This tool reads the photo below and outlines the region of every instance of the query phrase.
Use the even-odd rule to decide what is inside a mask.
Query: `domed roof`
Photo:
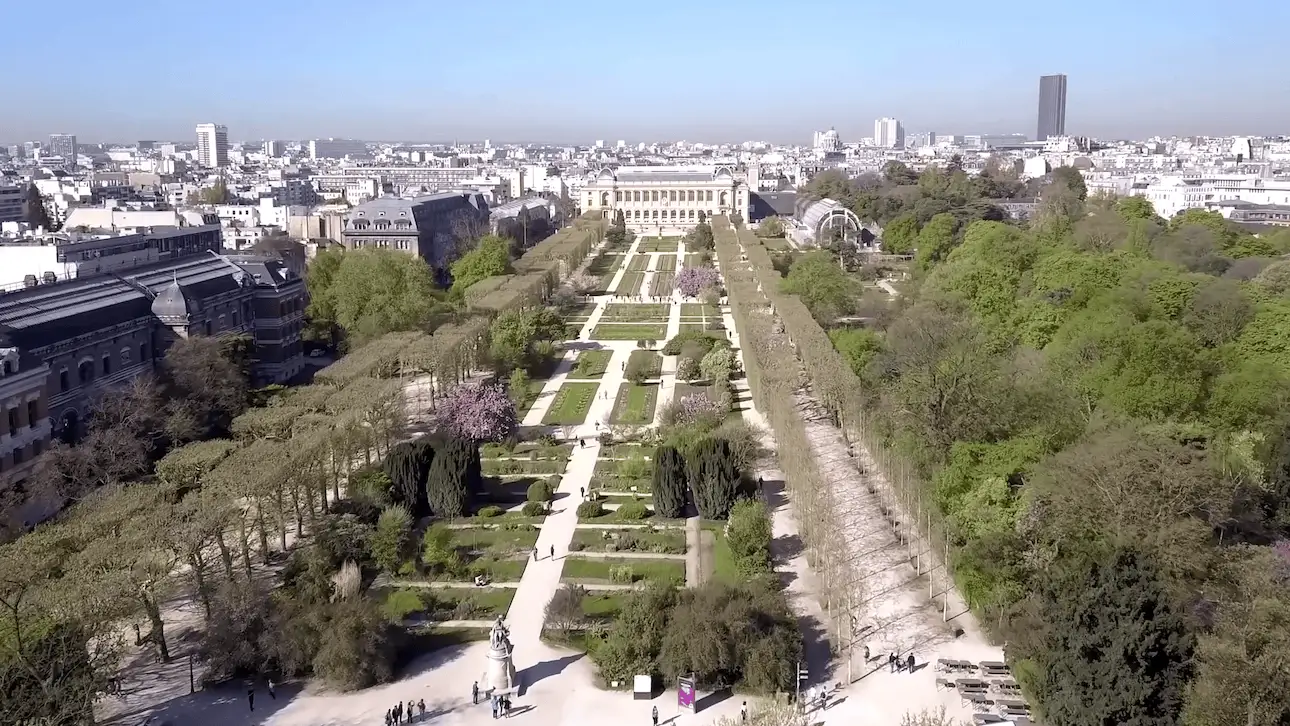
[[[191,312],[197,309],[196,303],[187,298],[182,285],[176,279],[158,294],[152,303],[151,310],[161,321],[168,324],[177,323],[187,323]]]
[[[1095,163],[1087,157],[1082,156],[1074,158],[1072,165],[1075,169],[1083,171],[1095,169]]]

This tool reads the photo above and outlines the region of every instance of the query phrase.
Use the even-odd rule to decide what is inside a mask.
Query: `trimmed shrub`
[[[547,508],[545,502],[541,501],[528,501],[522,506],[521,514],[526,517],[534,517],[547,515]]]
[[[529,485],[526,494],[527,501],[531,503],[543,503],[551,501],[554,493],[552,485],[545,480],[538,480]]]
[[[585,501],[578,505],[576,512],[577,517],[581,519],[586,519],[604,516],[605,510],[601,503],[597,501]]]
[[[668,446],[660,446],[655,450],[654,459],[655,464],[652,485],[652,495],[656,514],[661,517],[676,518],[682,515],[688,496],[688,483],[686,467],[684,458],[676,448]]]
[[[632,521],[644,519],[649,515],[649,510],[645,503],[637,500],[634,500],[621,504],[615,513],[619,519]]]
[[[476,514],[477,517],[486,518],[490,518],[497,517],[503,514],[503,511],[501,507],[493,505],[481,507]]]

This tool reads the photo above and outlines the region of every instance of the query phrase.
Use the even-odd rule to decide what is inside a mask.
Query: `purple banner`
[[[693,679],[684,677],[678,679],[678,707],[693,710],[695,703],[695,688]]]

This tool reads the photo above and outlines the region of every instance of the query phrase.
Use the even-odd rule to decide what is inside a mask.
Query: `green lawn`
[[[576,529],[570,547],[579,551],[605,552],[622,551],[645,552],[672,554],[684,554],[686,550],[686,537],[684,529],[678,528],[658,529],[652,530],[643,528],[631,530],[610,530]]]
[[[651,340],[660,341],[666,336],[667,326],[662,324],[607,323],[598,325],[592,330],[590,338],[594,340]]]
[[[710,263],[704,261],[702,253],[686,253],[683,264],[684,267],[697,267],[706,265]]]
[[[429,590],[423,596],[428,602],[430,616],[436,620],[491,620],[507,614],[516,592],[515,588],[490,588],[465,587],[461,588],[446,588]]]
[[[566,382],[557,392],[551,405],[541,423],[548,425],[578,425],[584,423],[586,416],[600,384],[592,382]]]
[[[655,517],[652,508],[649,508],[645,518],[637,520],[625,520],[618,517],[617,510],[605,510],[605,513],[597,517],[577,519],[579,524],[630,524],[649,525],[657,527],[672,526],[684,526],[684,519],[667,519]],[[648,506],[652,506],[648,499],[642,499]]]
[[[522,575],[528,558],[512,558],[498,559],[490,557],[477,557],[455,572],[441,572],[427,577],[433,580],[447,582],[471,582],[477,574],[485,574],[495,582],[517,582]],[[393,584],[398,585],[397,578]],[[419,575],[416,579],[422,579]]]
[[[719,526],[712,529],[714,536],[713,561],[710,565],[713,579],[730,584],[739,583],[742,579],[737,571],[733,555],[723,531],[723,527]]]
[[[537,540],[539,529],[532,525],[517,525],[514,529],[494,528],[451,529],[453,546],[473,552],[492,550],[528,554]]]
[[[664,255],[657,258],[655,270],[662,272],[673,272],[677,269],[676,264],[677,260],[675,255]]]
[[[640,385],[629,383],[624,383],[620,387],[610,418],[610,424],[645,425],[653,422],[659,387],[659,384],[646,384]]]
[[[644,272],[629,272],[624,274],[616,288],[612,291],[617,295],[630,296],[639,295],[644,279]]]
[[[682,303],[680,314],[682,318],[694,318],[715,317],[719,316],[719,310],[714,306],[707,305],[702,303]]]
[[[722,338],[726,337],[724,328],[720,319],[716,318],[709,321],[706,324],[702,322],[684,322],[680,323],[679,332],[708,332],[714,337]]]
[[[679,250],[681,237],[652,237],[642,239],[638,247],[638,251],[643,252],[675,252]]]
[[[550,475],[563,473],[568,461],[554,459],[538,460],[509,459],[505,460],[491,459],[485,459],[481,461],[482,473],[486,476]]]
[[[612,351],[606,350],[586,350],[579,353],[573,369],[567,376],[572,379],[598,379],[602,377],[608,366],[612,357]]]
[[[651,259],[647,256],[638,254],[631,257],[628,263],[628,271],[638,271],[642,272],[647,270]]]
[[[567,460],[572,453],[575,445],[569,444],[545,445],[538,442],[522,442],[510,448],[502,444],[494,443],[486,443],[481,448],[481,458],[486,459],[507,458],[531,460],[550,459]]]
[[[662,357],[657,351],[637,349],[632,351],[629,355],[626,370],[630,371],[639,366],[644,366],[645,371],[648,378],[656,378],[661,376]]]
[[[629,458],[627,457],[643,455],[647,458],[652,458],[653,447],[647,447],[641,444],[627,443],[621,443],[602,447],[599,452],[599,459],[602,461],[608,459]]]
[[[582,608],[584,616],[593,620],[611,620],[615,618],[621,609],[624,595],[610,591],[597,591],[587,593],[582,602]]]
[[[598,294],[607,292],[613,277],[623,261],[624,255],[602,254],[589,263],[587,270],[588,274],[598,278],[599,282],[597,289],[590,292]]]
[[[611,558],[595,559],[581,558],[571,553],[564,561],[562,579],[579,582],[613,584],[628,584],[644,581],[682,585],[685,581],[685,562],[681,560],[627,559]],[[615,583],[611,578],[612,571],[619,568],[630,568],[631,578]]]
[[[763,238],[762,241],[766,249],[773,251],[789,250],[793,249],[792,245],[784,238]]]
[[[656,272],[651,282],[649,294],[653,296],[670,296],[675,288],[675,272],[668,272]]]
[[[605,322],[659,322],[668,320],[670,304],[647,304],[613,303],[606,306],[605,310],[600,319]]]

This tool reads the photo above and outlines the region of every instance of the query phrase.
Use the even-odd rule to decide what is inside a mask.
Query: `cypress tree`
[[[434,455],[433,446],[426,440],[421,439],[411,442],[403,442],[392,447],[384,462],[384,470],[392,484],[394,501],[406,507],[415,520],[425,516],[430,512],[426,495],[426,480]]]
[[[430,465],[425,488],[429,509],[435,516],[443,518],[464,516],[469,513],[472,496],[471,486],[473,477],[481,479],[478,448],[462,439],[449,439],[440,444]]]
[[[655,512],[658,517],[675,518],[682,516],[688,497],[688,485],[685,459],[677,449],[671,446],[660,446],[655,450],[652,493]]]
[[[722,439],[707,439],[696,445],[688,461],[689,481],[695,504],[700,516],[707,519],[725,519],[738,496],[739,474],[735,467],[732,453],[728,442]]]

